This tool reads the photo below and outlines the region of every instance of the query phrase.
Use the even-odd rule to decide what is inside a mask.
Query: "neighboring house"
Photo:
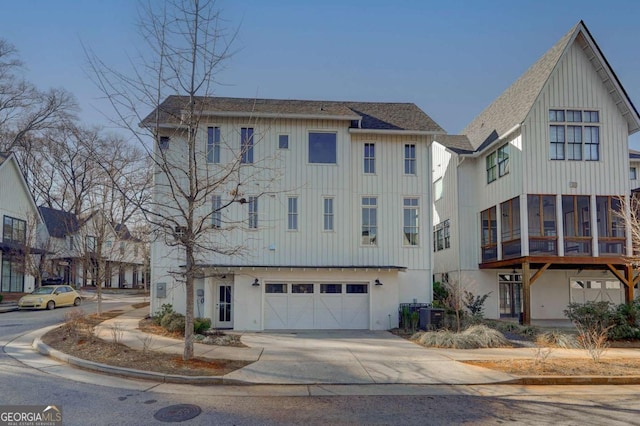
[[[17,161],[12,153],[0,153],[0,216],[2,216],[2,226],[0,244],[0,293],[13,292],[32,292],[36,284],[36,280],[29,270],[28,263],[25,262],[25,256],[39,256],[41,251],[30,246],[35,245],[35,236],[42,228],[42,221]]]
[[[630,160],[629,177],[631,185],[631,189],[634,190],[640,188],[640,151],[632,150],[630,148],[629,153]]]
[[[103,287],[130,288],[143,287],[145,280],[143,251],[140,246],[141,242],[131,236],[126,226],[121,224],[113,225],[108,222],[101,213],[95,212],[84,217],[78,217],[72,213],[41,206],[39,209],[47,228],[50,237],[48,257],[55,275],[62,278],[63,283],[77,287],[97,285],[97,266],[100,258],[104,262]]]
[[[624,257],[632,251],[630,234],[616,214],[620,209],[619,196],[629,200],[630,193],[628,136],[640,130],[640,117],[617,77],[583,22],[580,22],[462,131],[463,136],[443,136],[433,144],[434,225],[434,280],[459,283],[476,294],[492,293],[486,304],[485,315],[492,318],[521,316],[526,324],[531,320],[564,318],[563,311],[571,301],[608,300],[618,303],[631,299],[637,279]],[[638,154],[631,152],[631,167],[637,167]],[[636,187],[637,178],[630,181]]]
[[[214,173],[245,149],[242,157],[244,173],[269,169],[281,175],[267,185],[258,180],[240,188],[248,203],[236,203],[211,218],[210,238],[229,239],[245,249],[243,254],[235,256],[202,252],[196,258],[202,274],[195,280],[194,315],[213,319],[213,327],[243,330],[291,329],[387,329],[398,326],[399,303],[427,302],[431,301],[431,248],[430,147],[435,135],[443,134],[444,130],[414,104],[221,98],[197,98],[197,109],[203,111],[198,137],[198,160],[208,174]],[[162,237],[152,243],[151,312],[158,311],[163,304],[172,304],[176,311],[185,312],[185,287],[178,274],[185,260],[179,249],[171,248]],[[186,146],[176,121],[187,104],[188,98],[171,96],[160,105],[159,147],[169,155],[183,155]],[[232,196],[227,190],[211,194],[198,213],[205,216]],[[164,178],[158,170],[154,190],[154,201],[163,201],[159,180]]]

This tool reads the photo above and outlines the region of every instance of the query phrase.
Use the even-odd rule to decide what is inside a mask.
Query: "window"
[[[4,216],[3,227],[3,242],[7,243],[26,244],[26,221],[8,216]]]
[[[630,167],[630,172],[629,174],[630,180],[636,180],[637,178],[637,168],[635,167]]]
[[[210,163],[220,163],[220,127],[208,127],[207,132],[207,161]]]
[[[66,238],[68,238],[69,246],[69,250],[73,250],[74,248],[74,239],[72,235],[70,235]]]
[[[220,195],[212,195],[212,227],[217,229],[221,228],[222,222],[222,200]]]
[[[253,136],[254,128],[241,128],[241,163],[250,164],[254,162],[253,155],[253,147],[254,145]]]
[[[335,294],[342,293],[342,284],[320,284],[320,293],[331,294]]]
[[[288,221],[287,230],[298,230],[298,197],[288,197]]]
[[[125,242],[120,242],[119,250],[120,254],[120,255],[124,255],[125,253]]]
[[[162,136],[159,138],[158,145],[158,146],[161,151],[165,151],[169,146],[170,138],[166,136]]]
[[[313,292],[313,284],[292,284],[291,287],[291,293],[296,294],[312,294]]]
[[[434,182],[434,193],[435,199],[436,201],[442,198],[443,194],[443,180],[444,179],[440,178]]]
[[[497,179],[497,153],[492,151],[486,158],[486,167],[487,183],[491,183]]]
[[[366,245],[375,246],[377,243],[377,199],[374,197],[363,197],[361,202],[362,206],[362,215],[361,244]]]
[[[371,143],[364,143],[364,174],[375,174],[375,144]]]
[[[576,255],[591,255],[591,243],[590,200],[589,196],[562,195],[562,204],[564,231],[565,254],[569,256]]]
[[[418,219],[419,215],[418,198],[405,198],[403,201],[403,245],[415,246],[419,245],[419,224]]]
[[[18,256],[5,253],[2,257],[2,273],[0,281],[0,291],[5,292],[24,292],[24,259],[22,256]]]
[[[556,197],[552,195],[527,195],[529,247],[529,251],[531,255],[537,254],[544,255],[557,255],[557,237],[556,214]]]
[[[501,230],[502,252],[502,256],[504,259],[518,257],[521,255],[521,237],[520,214],[519,197],[517,197],[500,204],[501,218]]]
[[[416,144],[404,144],[404,174],[416,175]]]
[[[258,229],[258,197],[249,197],[248,206],[249,210],[248,223],[250,229]]]
[[[450,247],[450,220],[446,220],[436,225],[435,225],[433,230],[434,234],[433,240],[434,244],[434,251],[439,251]]]
[[[509,144],[506,144],[497,149],[497,153],[498,169],[498,173],[499,177],[505,176],[509,171]]]
[[[625,252],[625,228],[623,219],[621,215],[622,208],[620,199],[616,197],[606,196],[597,196],[596,200],[599,254],[604,255],[610,254],[617,255],[623,255]]]
[[[349,294],[364,294],[368,293],[368,285],[366,284],[346,284],[346,293]]]
[[[96,251],[97,246],[96,241],[96,237],[94,236],[87,236],[86,239],[86,250],[91,253]]]
[[[289,149],[289,135],[285,134],[282,134],[278,136],[278,148],[281,149],[285,150]]]
[[[481,240],[482,262],[497,260],[497,228],[496,207],[493,207],[482,212],[481,213]]]
[[[323,203],[323,231],[334,231],[334,198],[324,198]]]
[[[599,123],[599,111],[577,110],[549,110],[549,122],[554,124],[549,125],[550,156],[550,160],[595,161],[599,160],[599,126],[592,123]],[[584,125],[581,123],[587,123],[590,125]]]
[[[267,283],[265,286],[265,293],[276,294],[282,294],[287,293],[287,284],[283,283]]]
[[[336,164],[337,154],[337,133],[331,133],[309,132],[309,163],[324,164]]]

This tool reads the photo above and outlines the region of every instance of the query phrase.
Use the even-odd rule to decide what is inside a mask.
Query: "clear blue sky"
[[[218,4],[230,26],[240,27],[235,47],[238,51],[218,78],[223,84],[216,91],[221,96],[342,100],[414,102],[450,133],[457,133],[532,64],[579,20],[584,20],[636,106],[640,109],[640,0],[500,0],[496,1],[428,0],[381,1],[375,0],[219,0]],[[92,48],[106,61],[115,65],[126,60],[126,50],[138,41],[135,27],[136,3],[132,0],[24,0],[3,2],[0,11],[0,36],[14,44],[28,67],[27,78],[42,88],[63,87],[76,95],[83,110],[81,116],[88,124],[106,124],[98,110],[105,107],[98,99],[100,95],[85,74],[81,42]],[[640,134],[631,138],[633,148],[640,149]]]

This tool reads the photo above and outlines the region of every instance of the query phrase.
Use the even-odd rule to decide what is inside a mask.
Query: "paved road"
[[[197,425],[364,424],[498,424],[617,425],[640,424],[640,386],[576,386],[538,387],[495,385],[472,386],[404,385],[350,386],[277,386],[203,387],[163,384],[95,375],[92,383],[82,383],[69,379],[64,379],[27,367],[0,350],[0,404],[41,404],[62,406],[65,425],[144,425],[163,424],[153,417],[161,409],[176,404],[194,404],[202,409],[201,415],[181,424]],[[27,331],[59,322],[64,317],[65,309],[48,312],[17,312],[0,314],[0,340],[2,344]],[[110,307],[116,308],[132,300],[119,299],[109,301]],[[84,307],[88,312],[93,306],[87,303]]]

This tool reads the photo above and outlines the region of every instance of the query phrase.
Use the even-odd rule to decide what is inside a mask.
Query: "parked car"
[[[62,306],[78,306],[81,302],[81,296],[71,287],[67,285],[57,285],[55,286],[42,286],[31,293],[21,298],[18,303],[18,309],[48,309],[50,310]]]

